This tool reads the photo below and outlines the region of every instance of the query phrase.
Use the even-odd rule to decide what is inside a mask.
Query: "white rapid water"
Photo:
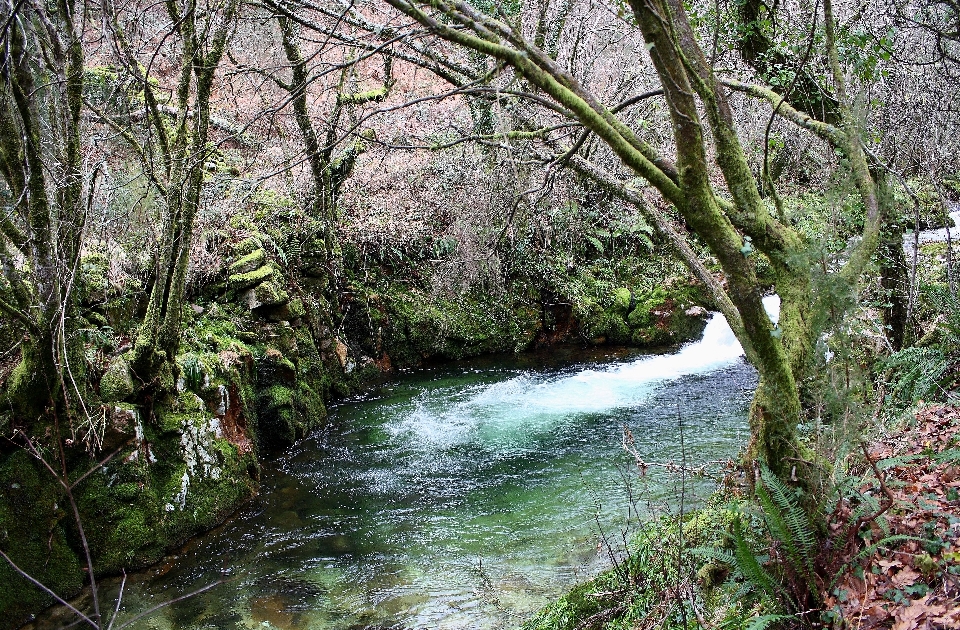
[[[450,448],[469,443],[491,447],[517,446],[580,416],[630,408],[640,404],[665,383],[685,376],[705,374],[736,364],[744,352],[726,321],[720,314],[714,314],[708,322],[701,339],[683,346],[676,353],[644,356],[632,361],[581,370],[574,373],[540,374],[525,372],[503,381],[478,385],[457,392],[445,387],[424,391],[414,399],[403,420],[388,429],[396,436],[402,436],[413,445],[425,449]],[[779,316],[779,296],[764,297],[764,305],[773,322]]]
[[[918,242],[922,244],[926,243],[947,242],[947,228],[939,228],[941,229],[922,230],[917,236]],[[949,228],[952,241],[960,240],[960,206],[955,206],[955,209],[948,214],[956,227]],[[904,234],[904,248],[907,254],[912,254],[913,248],[914,237],[913,233]]]

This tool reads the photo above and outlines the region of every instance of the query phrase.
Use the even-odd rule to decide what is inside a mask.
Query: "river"
[[[614,550],[622,546],[620,532],[636,527],[637,513],[654,514],[674,506],[680,480],[653,467],[643,479],[622,446],[623,429],[628,428],[644,461],[701,463],[735,456],[748,437],[746,416],[756,377],[722,316],[714,315],[700,340],[669,354],[536,355],[469,362],[398,377],[362,397],[333,407],[328,425],[264,466],[261,494],[226,524],[200,537],[156,567],[131,576],[125,586],[118,623],[165,601],[223,579],[216,587],[145,616],[133,627],[154,630],[193,628],[215,629],[512,628],[572,585],[598,572],[610,561],[599,528],[612,537]],[[702,497],[710,486],[689,481],[688,492]],[[106,599],[117,597],[118,582],[106,585]],[[679,448],[681,420],[685,449]]]

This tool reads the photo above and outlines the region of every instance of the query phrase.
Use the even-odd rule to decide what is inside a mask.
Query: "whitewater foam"
[[[573,374],[540,375],[524,373],[502,381],[474,387],[468,392],[440,388],[423,391],[413,399],[411,408],[401,421],[390,429],[395,436],[404,436],[415,448],[418,444],[425,448],[446,448],[467,443],[492,446],[529,440],[578,416],[631,408],[642,403],[664,383],[686,376],[706,374],[736,364],[743,355],[743,349],[724,318],[719,314],[712,314],[701,339],[684,345],[677,353],[646,356],[627,362],[583,369]],[[772,322],[779,316],[779,298],[774,295],[763,300]]]

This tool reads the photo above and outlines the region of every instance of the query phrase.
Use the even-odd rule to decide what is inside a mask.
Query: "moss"
[[[248,290],[244,296],[246,304],[251,311],[260,308],[280,305],[284,304],[288,301],[289,297],[287,293],[277,282],[271,281],[264,281]]]
[[[242,274],[247,274],[263,267],[266,260],[266,254],[262,248],[259,248],[241,257],[229,266],[228,271],[231,276]]]
[[[273,385],[262,392],[262,398],[269,409],[276,409],[291,406],[293,402],[293,389],[282,385]]]
[[[260,444],[271,446],[288,444],[292,443],[304,434],[306,429],[306,424],[302,421],[295,408],[295,390],[288,386],[280,384],[273,384],[257,391]]]
[[[28,453],[17,450],[0,458],[0,547],[21,568],[60,595],[69,598],[82,586],[84,578],[79,557],[68,543],[67,532],[73,528],[72,520],[59,505],[63,500],[53,480]],[[27,616],[51,604],[52,600],[19,575],[4,561],[0,560],[0,628],[16,627],[27,620]]]
[[[538,314],[526,309],[512,307],[509,301],[490,300],[489,296],[464,295],[455,300],[432,297],[420,291],[405,288],[377,296],[377,303],[372,306],[363,302],[353,320],[348,320],[347,338],[363,340],[360,347],[368,356],[377,357],[386,352],[397,367],[419,364],[426,359],[437,357],[456,359],[490,353],[521,351],[530,345],[537,327],[529,318],[536,318]]]
[[[231,289],[235,291],[239,291],[253,287],[274,277],[275,271],[271,265],[266,265],[250,272],[234,274],[228,277],[228,284]]]
[[[369,91],[353,93],[342,93],[338,94],[338,102],[345,104],[362,104],[370,102],[381,102],[389,93],[389,89],[384,86]]]
[[[123,356],[112,359],[100,382],[100,391],[101,399],[105,402],[121,402],[131,397],[135,391],[135,387],[131,373],[129,364]]]
[[[289,312],[291,319],[296,319],[304,317],[306,314],[306,309],[303,302],[300,298],[296,298],[291,300],[289,304]]]
[[[261,211],[292,210],[298,207],[296,200],[276,190],[268,188],[258,188],[251,200]]]
[[[262,250],[263,246],[261,241],[256,237],[249,237],[232,246],[232,248],[234,255],[242,257],[253,253],[257,250]]]
[[[180,393],[173,405],[156,410],[160,421],[144,428],[144,437],[153,457],[149,459],[141,449],[134,458],[116,458],[99,472],[89,476],[78,491],[78,500],[85,523],[98,523],[88,534],[98,570],[104,573],[141,567],[156,561],[170,548],[183,542],[189,537],[216,525],[256,491],[256,484],[248,472],[257,466],[252,453],[243,454],[225,439],[215,437],[206,407],[197,394],[187,391]],[[183,435],[188,432],[192,436],[187,443]]]
[[[304,420],[304,431],[326,417],[327,413],[322,396],[312,387],[306,383],[306,379],[301,379],[298,383],[296,399],[296,404],[300,415]]]
[[[633,297],[631,291],[624,287],[622,287],[615,290],[613,296],[613,308],[615,312],[625,317],[626,317],[631,308]]]
[[[664,305],[664,304],[670,297],[666,289],[662,287],[656,287],[651,291],[645,292],[637,296],[636,305],[627,318],[631,328],[643,328],[651,325],[654,320],[653,312]]]
[[[24,415],[39,417],[43,414],[45,402],[49,400],[44,381],[31,366],[27,360],[21,360],[14,368],[9,375],[5,393],[5,402]]]
[[[158,391],[165,392],[173,392],[176,388],[176,380],[173,366],[167,361],[163,361],[160,366],[157,372],[157,377],[159,384]]]
[[[101,303],[106,301],[109,284],[108,275],[110,263],[109,258],[104,254],[97,252],[83,256],[80,263],[79,290],[81,298],[84,303]]]

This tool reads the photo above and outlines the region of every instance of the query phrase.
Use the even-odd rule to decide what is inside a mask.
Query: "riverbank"
[[[844,627],[948,630],[960,624],[960,528],[960,477],[956,463],[960,460],[960,407],[926,405],[858,453],[852,452],[835,474],[836,487],[826,501],[823,530],[810,552],[812,591],[802,584],[804,569],[789,547],[802,544],[791,526],[777,530],[754,503],[740,473],[732,469],[705,508],[641,523],[613,568],[568,592],[522,626],[526,630],[687,628],[692,622],[703,628],[740,627],[747,623],[807,623],[822,627]],[[808,598],[801,616],[788,614],[782,606],[804,604],[795,597]],[[799,526],[818,532],[816,523]]]

